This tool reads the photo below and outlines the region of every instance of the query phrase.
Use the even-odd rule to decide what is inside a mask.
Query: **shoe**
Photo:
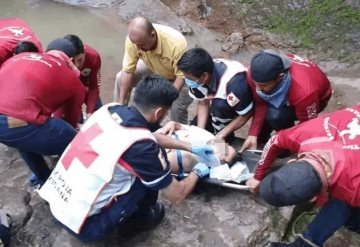
[[[120,228],[119,229],[119,237],[123,240],[128,240],[132,238],[141,232],[150,230],[156,227],[161,221],[164,218],[165,214],[165,208],[163,204],[159,202],[158,201],[155,205],[150,208],[147,212],[140,215],[140,214],[130,217],[130,218],[125,225]]]
[[[28,182],[30,187],[33,187],[37,189],[41,188],[42,186],[45,182],[46,181],[42,181],[44,180],[38,178],[35,174],[33,174],[29,177]]]
[[[272,242],[270,243],[270,247],[313,247],[307,243],[302,239],[301,238],[297,238],[294,242],[286,244],[284,243]]]

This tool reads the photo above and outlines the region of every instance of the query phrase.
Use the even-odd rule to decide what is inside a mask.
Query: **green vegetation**
[[[281,33],[290,33],[295,36],[301,46],[305,48],[314,48],[320,40],[328,38],[332,31],[343,28],[347,29],[352,26],[360,26],[360,11],[354,9],[343,5],[344,0],[310,0],[307,8],[303,9],[291,10],[287,8],[279,15],[270,16],[266,25],[269,30]]]
[[[281,34],[284,39],[290,39],[296,41],[292,44],[301,48],[318,50],[342,61],[349,62],[359,61],[360,57],[359,47],[360,41],[360,10],[344,4],[344,0],[317,0],[297,1],[297,4],[302,4],[302,7],[297,6],[292,8],[288,5],[294,1],[272,0],[235,0],[236,6],[235,10],[239,19],[239,23],[243,23],[248,27],[254,27],[267,30],[271,32]]]

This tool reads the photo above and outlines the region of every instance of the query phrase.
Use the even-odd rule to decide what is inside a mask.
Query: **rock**
[[[225,43],[222,47],[222,50],[231,53],[235,53],[239,51],[239,49],[245,45],[242,34],[238,32],[235,32],[226,38]]]
[[[117,0],[53,0],[55,1],[67,4],[79,6],[87,6],[91,7],[100,8],[110,7],[114,5],[116,1]]]
[[[191,35],[193,34],[193,30],[192,29],[189,25],[189,24],[186,23],[186,24],[179,25],[179,31],[184,35]]]

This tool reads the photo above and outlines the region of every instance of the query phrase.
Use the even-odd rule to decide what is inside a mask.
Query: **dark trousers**
[[[76,234],[65,226],[64,226],[66,230],[76,237],[85,242],[96,241],[100,240],[105,236],[116,228],[120,228],[133,219],[142,217],[149,211],[150,207],[154,206],[158,198],[158,191],[151,190],[143,185],[140,180],[136,179],[129,192],[120,196],[107,207],[102,209],[100,213],[90,216],[85,222],[79,234]]]
[[[7,117],[6,115],[0,114],[0,142],[8,146],[13,147],[18,149],[20,154],[32,172],[43,182],[45,182],[51,172],[42,155],[61,155],[68,145],[76,135],[76,130],[69,124],[62,119],[50,118],[42,125],[37,125],[28,123],[26,126],[16,127],[8,126]]]
[[[296,120],[297,120],[295,112],[293,108],[287,105],[280,108],[276,108],[269,105],[268,104],[266,115],[266,119],[261,130],[259,137],[258,142],[265,143],[267,142],[270,137],[270,135],[273,130],[278,131],[284,129],[290,128],[290,127],[294,126]]]
[[[303,234],[304,237],[317,245],[322,246],[328,238],[329,238],[342,226],[344,226],[350,230],[355,232],[360,233],[360,207],[350,207],[347,203],[337,200],[333,199],[328,202],[324,205],[320,211],[309,225]]]

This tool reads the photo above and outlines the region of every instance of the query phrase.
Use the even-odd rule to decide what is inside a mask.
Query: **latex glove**
[[[212,146],[205,144],[193,144],[191,149],[191,153],[195,154],[199,156],[206,162],[210,162],[211,160],[211,159],[210,155],[214,154],[214,150]]]
[[[249,179],[246,183],[247,186],[249,186],[249,190],[253,193],[257,192],[259,190],[260,182],[260,181],[252,177],[252,178]]]
[[[210,170],[208,166],[204,163],[200,162],[198,163],[194,166],[192,170],[195,174],[201,178],[205,177],[205,176],[209,175]]]

